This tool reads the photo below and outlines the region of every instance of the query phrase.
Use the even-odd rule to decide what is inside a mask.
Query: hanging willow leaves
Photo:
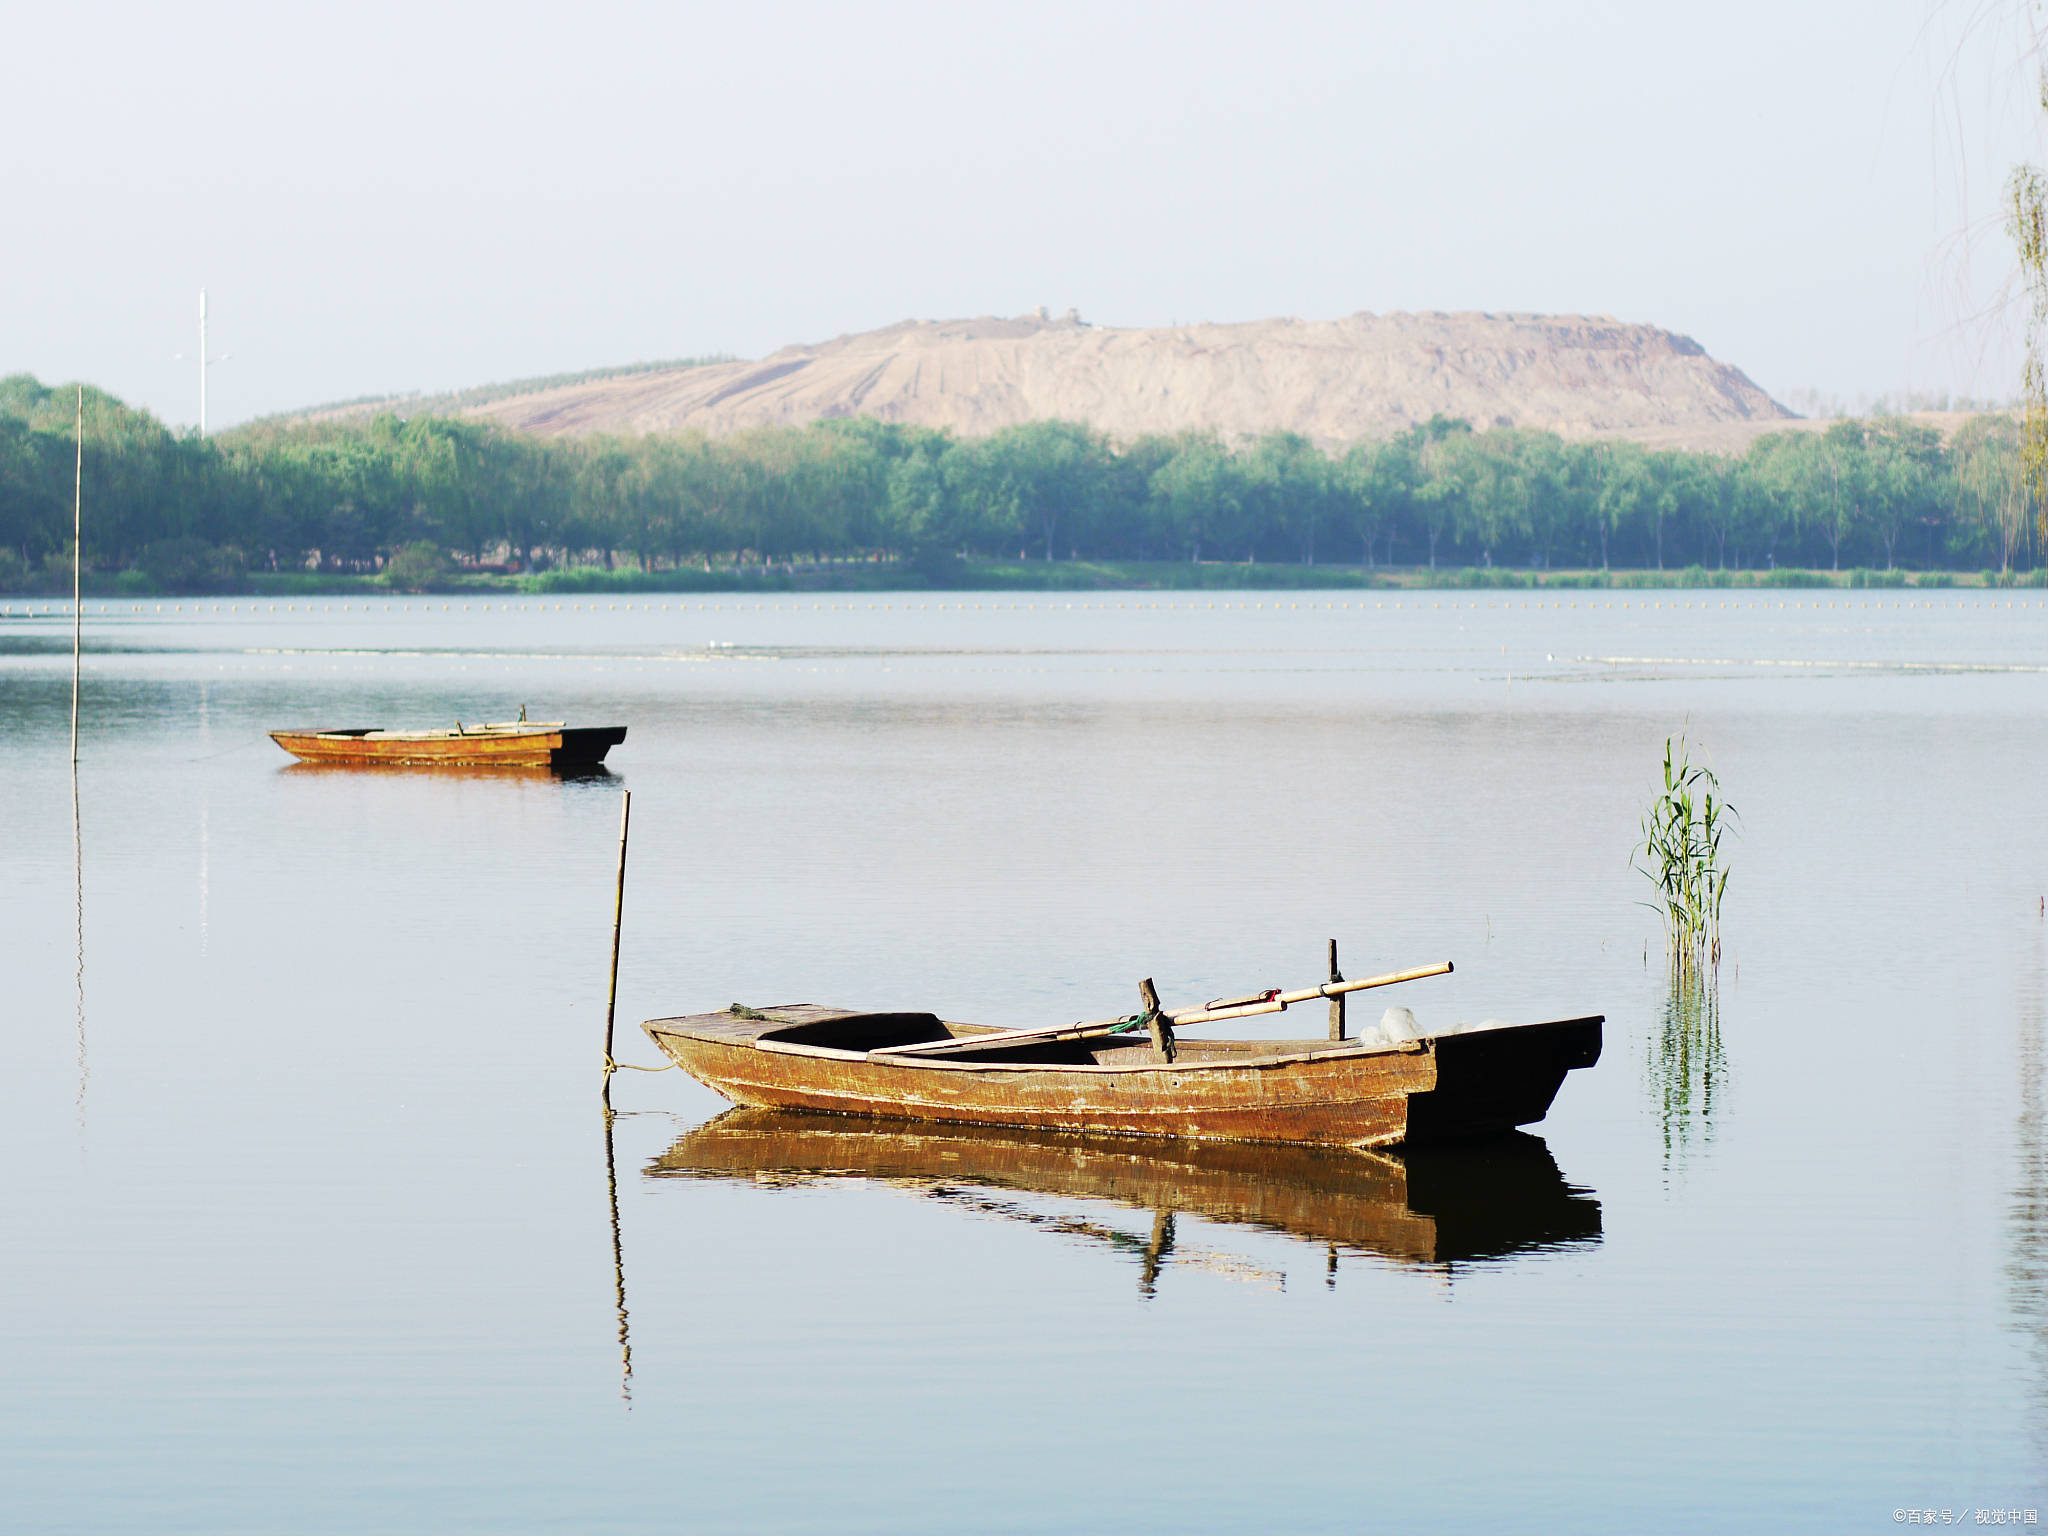
[[[2006,185],[2006,228],[2015,245],[2028,298],[2022,383],[2021,476],[2025,492],[2033,504],[2044,536],[2048,536],[2048,374],[2044,374],[2044,331],[2048,331],[2048,180],[2039,168],[2024,163],[2013,168]],[[2048,73],[2042,75],[2040,88],[2041,106],[2048,113]]]

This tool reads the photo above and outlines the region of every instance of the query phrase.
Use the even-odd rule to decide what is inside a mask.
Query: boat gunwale
[[[1357,1040],[1331,1048],[1236,1058],[1183,1057],[1172,1061],[1149,1060],[1130,1063],[999,1061],[896,1054],[887,1049],[858,1051],[770,1039],[775,1028],[793,1028],[815,1021],[760,1020],[767,1027],[751,1033],[735,1030],[698,1034],[685,1029],[659,1029],[661,1024],[682,1023],[681,1019],[648,1020],[642,1026],[647,1033],[773,1054],[900,1069],[983,1073],[1105,1075],[1209,1073],[1238,1070],[1269,1071],[1293,1066],[1340,1063],[1377,1057],[1430,1053],[1441,1040],[1464,1038],[1465,1033],[1495,1037],[1605,1022],[1605,1015],[1590,1015],[1379,1045]],[[948,1028],[983,1029],[987,1026],[960,1026],[941,1020]],[[719,1015],[699,1016],[718,1021]]]
[[[281,729],[269,731],[268,735],[281,744],[286,739],[342,743],[427,742],[461,742],[491,740],[526,740],[625,729],[617,726],[571,727],[563,723],[536,723],[508,726],[480,726],[473,728],[432,728],[416,730],[393,730],[382,728],[357,728]]]

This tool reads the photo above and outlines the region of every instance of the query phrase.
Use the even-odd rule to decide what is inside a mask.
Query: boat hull
[[[1298,1143],[1365,1148],[1483,1136],[1542,1120],[1567,1072],[1598,1061],[1602,1021],[1596,1017],[1457,1035],[1392,1047],[1335,1046],[1303,1049],[1285,1042],[1186,1042],[1176,1062],[1158,1061],[1141,1045],[1071,1053],[1077,1059],[1065,1063],[957,1056],[936,1060],[813,1046],[785,1038],[830,1020],[905,1019],[930,1016],[862,1015],[802,1005],[768,1011],[751,1025],[719,1015],[649,1021],[643,1028],[675,1064],[738,1105],[906,1119],[1203,1140]],[[931,1021],[936,1027],[961,1036],[976,1030]]]
[[[389,732],[358,730],[280,731],[268,733],[280,747],[306,763],[375,766],[446,765],[501,765],[568,769],[594,767],[627,735],[625,726],[486,730],[467,732]]]

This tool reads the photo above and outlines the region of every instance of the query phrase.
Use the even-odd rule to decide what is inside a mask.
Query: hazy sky
[[[914,5],[630,4],[83,4],[12,11],[0,60],[0,205],[6,221],[0,371],[93,380],[181,425],[196,419],[196,293],[211,293],[211,426],[318,401],[709,352],[749,355],[913,317],[1019,313],[1041,303],[1108,325],[1425,309],[1610,313],[1683,331],[1772,391],[2012,393],[2012,330],[1982,320],[2012,270],[1996,202],[2006,168],[2035,147],[2023,3],[1799,0],[1678,7],[1643,3]]]

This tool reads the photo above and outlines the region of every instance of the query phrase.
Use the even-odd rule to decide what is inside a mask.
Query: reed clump
[[[1717,776],[1706,766],[1692,761],[1687,737],[1666,738],[1662,769],[1662,791],[1644,811],[1637,867],[1656,888],[1656,899],[1643,903],[1658,911],[1664,922],[1669,956],[1674,972],[1696,974],[1717,967],[1720,957],[1720,916],[1730,874],[1722,862],[1722,841],[1736,812],[1725,802]]]

